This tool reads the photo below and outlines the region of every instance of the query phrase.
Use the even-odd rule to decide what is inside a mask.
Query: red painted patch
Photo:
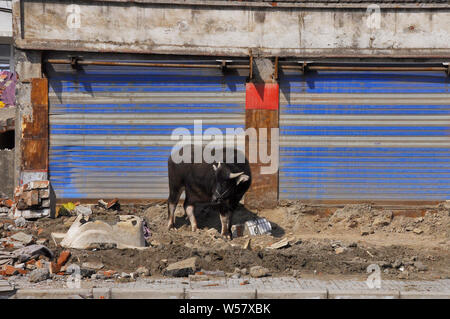
[[[246,83],[246,109],[260,109],[279,110],[279,84],[265,83],[258,84],[252,83]]]

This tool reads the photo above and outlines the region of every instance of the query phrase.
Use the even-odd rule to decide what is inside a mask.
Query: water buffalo
[[[168,164],[169,190],[170,190],[168,201],[168,229],[174,228],[175,217],[174,213],[178,202],[183,190],[185,191],[184,211],[189,218],[193,232],[197,230],[197,223],[194,214],[194,208],[197,203],[208,203],[214,206],[219,211],[222,228],[221,231],[222,236],[231,239],[232,215],[242,197],[249,188],[251,184],[251,174],[249,162],[242,153],[236,149],[230,149],[230,154],[234,154],[234,160],[215,163],[206,163],[203,159],[203,163],[175,163],[171,157],[169,157]],[[240,163],[239,164],[238,159],[245,159],[245,162]],[[225,156],[227,150],[223,147],[222,151]]]

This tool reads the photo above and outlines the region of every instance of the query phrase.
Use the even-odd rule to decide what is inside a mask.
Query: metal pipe
[[[138,62],[121,62],[99,61],[89,61],[77,60],[75,64],[82,65],[88,65],[111,66],[135,66],[139,67],[143,66],[148,67],[164,67],[187,68],[222,68],[222,64],[191,64],[169,63],[160,63]],[[53,64],[71,64],[74,62],[70,60],[56,59],[49,59],[45,62]],[[234,69],[244,69],[250,67],[247,65],[227,65],[227,68]]]
[[[308,70],[324,70],[347,71],[443,71],[447,71],[447,67],[388,67],[376,66],[372,67],[364,66],[359,67],[357,66],[312,66],[308,65]],[[304,68],[303,66],[287,65],[280,65],[281,68],[288,69],[303,70]]]
[[[326,66],[304,65],[300,66],[292,65],[284,65],[280,63],[278,67],[285,69],[304,70],[305,66],[310,70],[317,70],[352,71],[439,71],[448,72],[448,67],[444,66],[440,67],[403,67],[387,66],[389,67],[381,66]],[[224,67],[220,64],[193,64],[171,63],[132,62],[121,62],[99,61],[90,61],[76,60],[75,64],[82,65],[116,66],[157,67],[191,68],[216,68],[220,69]],[[49,59],[45,62],[55,64],[73,64],[74,60],[54,59]],[[231,69],[251,69],[250,65],[238,64],[232,65],[227,63],[226,68]],[[250,55],[250,61],[253,59]]]

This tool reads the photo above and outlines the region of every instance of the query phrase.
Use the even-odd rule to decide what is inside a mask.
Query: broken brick
[[[29,265],[33,265],[37,262],[36,261],[35,259],[32,259],[28,261],[24,264]]]
[[[60,255],[57,261],[57,265],[61,267],[61,266],[65,265],[69,258],[70,258],[71,254],[71,252],[67,250],[64,250]]]
[[[50,190],[48,189],[39,189],[39,197],[42,199],[48,199],[50,196]]]
[[[59,272],[60,272],[61,266],[53,262],[52,261],[49,265],[49,270],[51,274],[55,274]]]
[[[47,180],[43,180],[45,181],[34,181],[27,184],[27,187],[30,189],[44,189],[49,187],[49,181]]]
[[[104,271],[103,274],[104,276],[109,278],[113,276],[113,275],[117,273],[116,271],[112,270],[107,270],[109,271]]]
[[[17,269],[14,267],[9,265],[5,265],[3,270],[5,271],[5,275],[9,276],[16,275],[18,273],[18,269]]]

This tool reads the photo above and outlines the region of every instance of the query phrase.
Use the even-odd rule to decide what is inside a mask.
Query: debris
[[[107,204],[106,208],[109,209],[118,209],[120,207],[119,200],[120,199],[116,198],[114,199],[107,203]]]
[[[197,257],[193,257],[168,265],[167,267],[164,271],[164,275],[166,276],[179,277],[187,277],[190,275],[195,273],[197,269],[198,260]]]
[[[392,264],[392,268],[400,268],[403,264],[403,262],[399,259],[395,260]]]
[[[18,227],[25,227],[27,223],[24,217],[20,217],[18,218],[14,221],[17,228]]]
[[[57,260],[57,265],[61,266],[60,267],[66,264],[69,259],[71,255],[71,252],[67,250],[66,250],[62,252],[61,253],[58,259]]]
[[[261,266],[254,266],[250,268],[250,275],[251,277],[256,278],[264,277],[269,275],[269,271],[268,269]]]
[[[19,273],[18,269],[13,266],[9,265],[4,265],[2,268],[1,273],[2,275],[7,276],[11,276],[15,275]]]
[[[103,268],[104,268],[104,264],[100,262],[92,261],[90,262],[86,262],[82,263],[82,268],[92,269],[95,270],[99,270]]]
[[[143,220],[139,217],[131,215],[120,215],[118,223],[111,225],[102,221],[86,221],[83,215],[79,215],[68,231],[61,242],[60,245],[67,248],[86,249],[91,248],[93,244],[116,244],[118,249],[129,248],[134,248],[145,247],[146,243],[142,229]]]
[[[78,207],[77,205],[74,211],[77,215],[81,215],[85,217],[92,215],[92,209],[88,206],[83,205],[79,205]]]
[[[146,267],[142,266],[140,266],[140,267],[136,269],[135,273],[139,276],[150,276],[150,272]]]
[[[104,199],[99,199],[101,200],[98,200],[98,206],[101,207],[106,208],[108,204],[108,203],[103,200]]]
[[[40,245],[44,245],[48,244],[48,239],[46,238],[40,238],[36,240],[36,244]]]
[[[143,231],[143,235],[146,240],[147,240],[151,237],[151,233],[147,223],[145,219],[144,218],[142,225]]]
[[[39,245],[36,244],[28,246],[15,250],[13,253],[14,258],[18,260],[19,263],[25,262],[31,259],[37,259],[41,256],[44,256],[53,259],[54,256],[52,251],[46,247],[42,245]]]
[[[245,222],[244,236],[245,235],[250,235],[254,236],[257,235],[270,234],[272,230],[271,223],[264,218],[260,218],[260,219],[253,220]]]
[[[377,227],[381,227],[389,225],[391,223],[393,216],[393,215],[392,211],[383,211],[377,216],[376,216],[372,224],[373,226]]]
[[[23,232],[19,232],[11,236],[11,240],[12,239],[19,242],[23,243],[24,245],[28,245],[32,243],[34,240],[32,235],[29,235]]]
[[[92,243],[85,249],[94,250],[92,251],[99,250],[106,250],[113,249],[117,248],[117,244],[115,243]]]
[[[290,246],[290,242],[289,242],[288,238],[285,238],[275,243],[266,248],[271,249],[278,249],[285,248]]]
[[[361,236],[364,236],[374,233],[374,232],[371,228],[367,227],[362,227],[360,231]]]
[[[22,217],[26,219],[32,219],[46,217],[55,217],[55,195],[50,183],[47,179],[42,181],[33,181],[21,186],[16,187],[14,194],[15,210],[14,217],[17,218]]]
[[[340,254],[344,252],[345,252],[345,248],[343,247],[338,247],[335,249],[335,253],[338,254]]]
[[[42,269],[37,269],[32,271],[29,278],[30,282],[35,283],[48,279],[50,274],[49,269],[45,268],[40,268]]]
[[[419,234],[423,233],[423,230],[418,228],[414,228],[413,231],[415,234]]]
[[[424,271],[428,270],[428,267],[421,262],[420,261],[416,261],[415,263],[414,261],[414,267],[417,268],[418,271]]]

